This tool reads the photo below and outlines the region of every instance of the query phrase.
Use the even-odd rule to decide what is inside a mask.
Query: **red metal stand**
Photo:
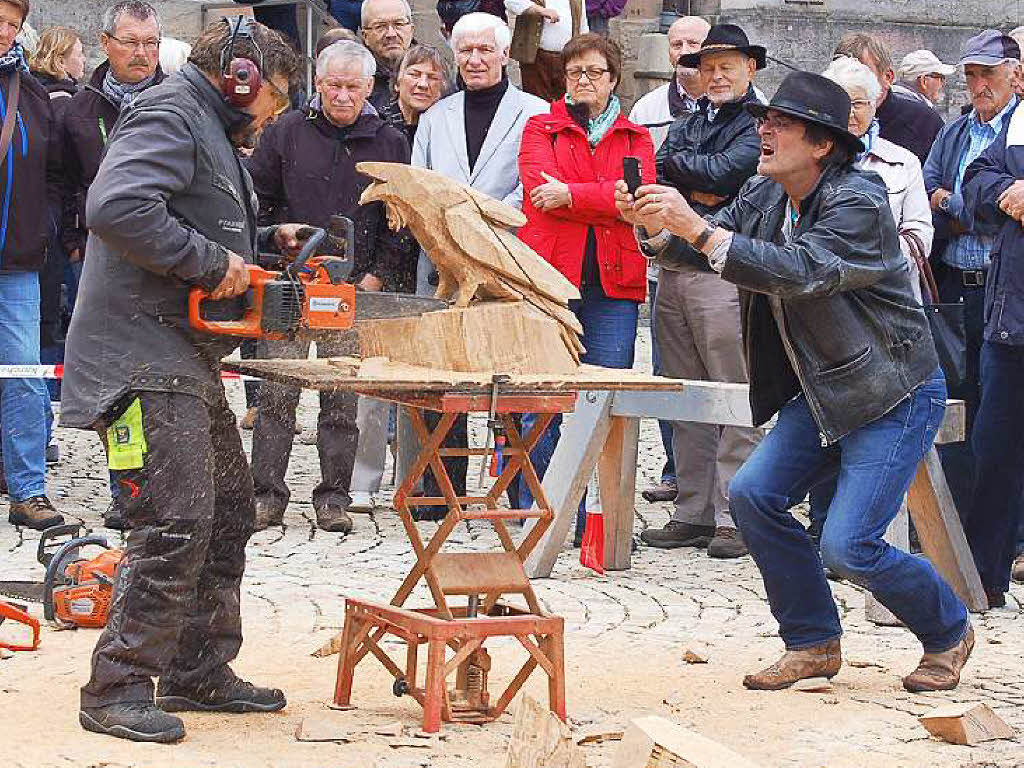
[[[575,394],[517,394],[497,397],[493,404],[507,439],[502,470],[486,496],[457,496],[441,459],[445,456],[485,455],[488,450],[441,448],[445,438],[460,414],[490,410],[491,396],[452,393],[440,395],[387,395],[406,409],[423,447],[395,495],[394,504],[418,559],[389,606],[347,598],[334,700],[337,705],[350,705],[354,667],[370,653],[393,675],[395,695],[411,695],[423,706],[423,732],[436,733],[444,722],[487,722],[500,716],[538,665],[548,675],[550,709],[565,720],[565,701],[563,618],[544,614],[522,565],[554,518],[528,454],[557,414],[573,410]],[[514,636],[527,653],[527,660],[492,705],[487,686],[491,663],[483,642],[494,636]],[[503,547],[497,552],[441,552],[441,548],[461,520],[490,520]],[[530,488],[537,506],[532,510],[499,510],[497,501],[517,476]],[[446,506],[448,512],[426,546],[412,517],[411,506]],[[421,578],[425,580],[435,602],[434,608],[410,609],[402,607]],[[537,524],[517,548],[504,521],[527,517],[539,518]],[[429,466],[444,496],[440,497],[414,497],[409,495]],[[389,656],[380,643],[387,634],[407,643],[404,669]],[[526,437],[520,435],[513,415],[519,413],[536,413],[536,421]],[[520,594],[527,604],[525,610],[499,602],[505,594]],[[419,646],[427,645],[426,672],[421,686],[418,673]],[[428,430],[422,410],[442,413],[435,430]],[[449,606],[448,597],[466,596],[466,606]],[[454,672],[456,685],[449,690],[445,682]]]

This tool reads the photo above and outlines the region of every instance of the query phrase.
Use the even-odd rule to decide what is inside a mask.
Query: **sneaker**
[[[258,499],[255,504],[255,531],[261,531],[272,526],[281,526],[283,522],[284,508],[278,507],[268,502]]]
[[[127,702],[92,708],[81,708],[79,715],[80,724],[86,730],[133,741],[145,742],[172,743],[182,740],[185,735],[184,724],[180,718],[167,714],[159,709],[152,702]]]
[[[165,712],[197,711],[230,713],[271,712],[283,709],[288,704],[282,690],[258,687],[250,683],[236,678],[228,684],[220,688],[208,690],[193,690],[160,681],[157,688],[156,706]]]
[[[709,557],[720,559],[730,559],[742,557],[749,553],[741,534],[735,527],[717,527],[714,536],[708,544],[707,551]]]
[[[838,673],[842,664],[840,641],[837,639],[821,645],[799,650],[788,651],[776,662],[760,672],[745,676],[743,680],[744,687],[754,690],[779,690],[787,688],[802,679],[821,677],[830,679]]]
[[[323,531],[339,533],[346,535],[351,532],[353,526],[353,522],[346,509],[340,505],[334,504],[326,504],[320,508],[315,510],[317,521],[317,527]]]
[[[937,653],[925,653],[916,669],[902,680],[904,688],[910,692],[949,690],[956,688],[959,683],[962,670],[971,654],[975,640],[973,628],[968,624],[967,632],[961,641],[946,651]]]
[[[646,529],[641,534],[641,541],[650,546],[658,548],[670,549],[684,547],[706,548],[716,533],[714,526],[702,526],[671,520],[662,529]]]
[[[49,499],[44,495],[38,495],[22,501],[11,501],[9,509],[9,522],[14,525],[24,526],[36,530],[44,530],[50,527],[64,524],[64,519],[53,506]]]
[[[45,464],[48,466],[57,466],[60,462],[60,449],[58,444],[54,443],[49,443],[45,449]]]
[[[677,485],[675,481],[662,481],[662,482],[646,489],[641,494],[644,499],[649,502],[663,502],[674,501],[677,495]]]
[[[1018,554],[1012,566],[1011,575],[1012,580],[1018,583],[1024,583],[1024,551],[1020,554]]]
[[[253,430],[258,411],[257,407],[249,407],[244,415],[239,422],[239,428],[243,430]]]
[[[350,496],[351,500],[348,506],[348,510],[352,512],[368,512],[373,510],[376,506],[373,497],[370,493],[362,491],[351,491]]]
[[[124,510],[120,503],[115,499],[113,499],[103,514],[103,523],[106,528],[119,531],[123,531],[128,529],[128,525]]]

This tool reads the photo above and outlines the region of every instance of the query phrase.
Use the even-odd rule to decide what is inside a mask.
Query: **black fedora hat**
[[[756,117],[761,118],[770,110],[780,112],[830,129],[835,135],[837,140],[857,154],[864,150],[863,141],[848,130],[849,117],[851,108],[849,96],[841,86],[827,78],[811,72],[797,71],[788,74],[767,106],[758,102],[751,102],[744,105],[747,110]]]
[[[763,69],[766,65],[766,50],[763,46],[751,45],[745,32],[738,26],[734,24],[718,24],[711,27],[699,51],[681,56],[677,63],[680,67],[699,68],[701,55],[733,50],[747,54],[755,60],[757,69]]]

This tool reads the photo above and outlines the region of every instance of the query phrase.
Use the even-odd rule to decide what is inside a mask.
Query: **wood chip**
[[[791,690],[799,692],[810,693],[831,693],[833,690],[833,685],[827,678],[821,677],[803,679],[798,681],[791,686]]]
[[[1014,731],[985,703],[967,703],[942,706],[934,709],[921,716],[919,720],[929,733],[950,743],[962,745],[974,745],[985,741],[1014,738]]]
[[[380,736],[399,737],[405,733],[402,725],[399,721],[393,721],[393,722],[374,727],[367,732]]]
[[[304,742],[349,742],[355,739],[350,729],[335,717],[324,717],[310,716],[300,721],[295,733],[296,740]]]
[[[586,745],[599,744],[610,741],[619,741],[623,738],[624,732],[622,728],[610,725],[590,726],[575,735],[577,745]]]
[[[704,664],[708,663],[705,657],[689,649],[687,649],[682,656],[683,661],[688,664]]]
[[[339,632],[326,643],[311,653],[312,657],[322,658],[331,656],[340,652],[341,648],[343,633]]]

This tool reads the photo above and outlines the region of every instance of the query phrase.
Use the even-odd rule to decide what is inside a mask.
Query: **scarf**
[[[0,56],[0,74],[8,74],[18,69],[29,73],[29,67],[25,57],[24,49],[21,43],[15,42],[5,55]]]
[[[580,109],[573,101],[570,96],[566,95],[565,100],[569,112],[581,125],[585,129],[590,147],[594,149],[610,129],[621,112],[621,106],[620,101],[616,95],[612,94],[604,111],[595,118],[583,120],[579,118]]]
[[[871,150],[875,141],[879,137],[880,129],[880,125],[876,117],[871,123],[866,133],[861,137],[861,141],[865,149],[857,155],[856,160],[857,163],[861,162],[864,158]]]
[[[102,86],[103,93],[115,103],[122,112],[131,105],[140,93],[153,84],[156,78],[155,74],[135,84],[123,84],[115,78],[109,69],[105,76]]]

